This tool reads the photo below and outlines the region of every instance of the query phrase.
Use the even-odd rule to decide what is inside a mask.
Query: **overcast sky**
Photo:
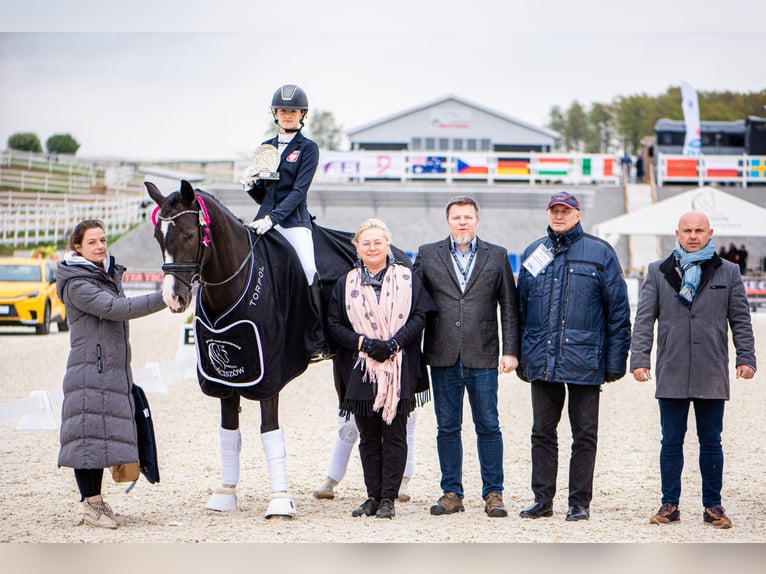
[[[133,0],[119,3],[100,0],[0,0],[0,147],[5,148],[10,133],[33,131],[44,142],[53,133],[71,133],[82,145],[77,155],[149,159],[224,159],[250,153],[263,138],[271,95],[280,84],[295,83],[307,90],[312,108],[330,111],[345,130],[354,128],[451,94],[497,112],[543,126],[552,106],[611,101],[616,96],[642,93],[656,95],[686,80],[700,90],[750,92],[766,89],[766,2],[753,0],[645,0],[638,2],[583,0],[472,0],[387,0],[375,3],[358,0],[215,0]]]

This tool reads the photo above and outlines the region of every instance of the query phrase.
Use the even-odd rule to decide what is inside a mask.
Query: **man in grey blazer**
[[[721,438],[725,401],[730,399],[728,341],[728,328],[731,328],[736,355],[735,366],[737,378],[752,379],[756,368],[754,341],[748,301],[738,266],[719,257],[715,251],[709,219],[704,213],[692,211],[681,216],[676,232],[677,242],[673,253],[664,260],[651,263],[640,294],[631,349],[631,370],[636,381],[647,382],[651,379],[651,353],[654,337],[654,326],[657,321],[656,394],[659,405],[662,436],[660,455],[662,506],[649,520],[654,525],[680,521],[679,503],[683,462],[683,446],[690,406],[693,402],[699,443],[699,462],[702,484],[703,522],[718,528],[730,528],[732,523],[721,504],[723,461]]]
[[[476,433],[485,511],[490,517],[506,517],[507,513],[502,500],[503,480],[503,445],[497,409],[498,372],[511,373],[518,365],[519,340],[518,302],[515,281],[505,248],[482,241],[476,235],[479,218],[479,205],[474,199],[465,196],[452,198],[445,207],[450,236],[438,242],[421,246],[413,268],[437,306],[437,313],[428,316],[424,338],[424,356],[430,367],[437,428],[437,446],[442,477],[441,486],[444,494],[429,511],[435,516],[463,511],[462,459],[463,455],[461,431],[464,394],[467,390]],[[500,332],[502,339],[502,357],[498,337],[498,308],[500,313]]]

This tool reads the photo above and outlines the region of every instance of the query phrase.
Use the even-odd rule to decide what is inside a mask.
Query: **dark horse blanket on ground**
[[[248,399],[261,400],[275,396],[286,383],[304,372],[312,355],[318,350],[321,342],[317,337],[316,323],[322,320],[311,301],[310,291],[297,255],[291,245],[277,232],[270,232],[260,236],[251,235],[253,256],[247,270],[249,276],[245,289],[226,311],[212,318],[205,309],[204,287],[197,294],[195,325],[195,335],[198,353],[198,379],[203,392],[210,396],[225,398],[236,392]],[[351,269],[357,259],[356,250],[351,241],[353,234],[312,225],[317,268],[322,282],[323,309],[325,309],[335,283]],[[391,247],[395,257],[409,265],[409,260],[401,250]]]

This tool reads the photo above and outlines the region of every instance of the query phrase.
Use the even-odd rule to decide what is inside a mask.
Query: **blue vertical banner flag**
[[[698,96],[695,88],[685,81],[681,83],[682,106],[686,129],[685,140],[682,155],[693,156],[699,156],[701,153],[701,135]]]

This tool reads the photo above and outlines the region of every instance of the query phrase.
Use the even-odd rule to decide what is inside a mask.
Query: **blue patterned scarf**
[[[715,246],[711,238],[706,245],[698,251],[689,253],[685,251],[678,241],[673,252],[679,263],[680,268],[683,274],[682,279],[682,286],[679,292],[676,296],[690,308],[698,290],[701,278],[701,271],[700,267],[701,263],[710,260],[715,254]]]

